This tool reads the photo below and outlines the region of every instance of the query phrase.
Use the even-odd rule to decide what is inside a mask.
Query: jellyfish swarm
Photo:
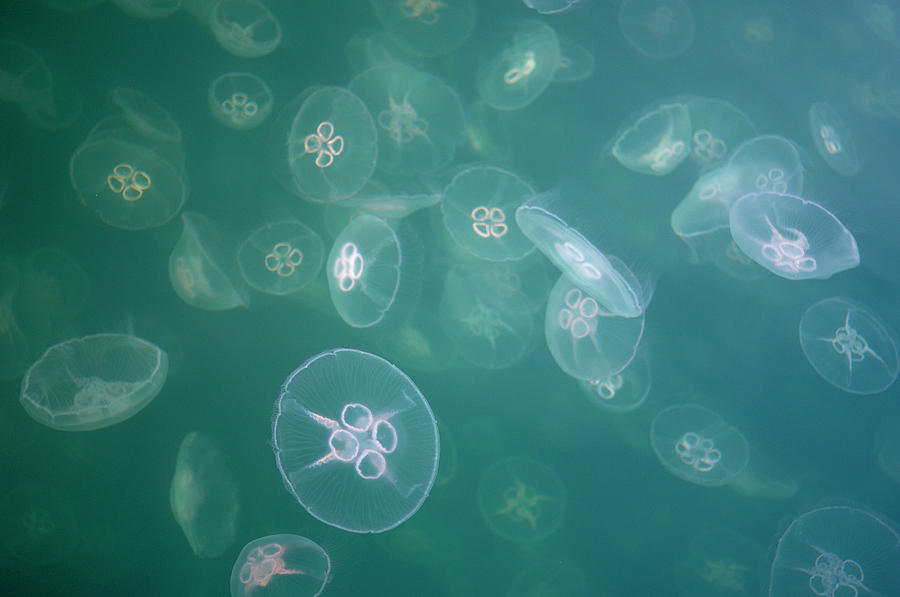
[[[818,102],[811,105],[809,111],[809,126],[814,146],[828,166],[843,176],[853,176],[860,170],[860,163],[856,147],[848,127],[833,107],[826,103]]]
[[[829,506],[807,512],[792,522],[777,542],[774,560],[771,567],[769,597],[779,597],[813,593],[821,596],[896,595],[900,575],[900,538],[892,524],[882,517],[864,509],[848,506]]]
[[[635,119],[617,135],[610,152],[616,160],[625,167],[637,173],[655,176],[662,176],[668,174],[690,155],[691,136],[693,132],[689,111],[686,105],[681,103],[672,103],[658,106]]]
[[[820,376],[834,386],[851,393],[864,395],[882,392],[893,384],[898,374],[898,338],[894,331],[862,305],[850,299],[839,297],[831,297],[818,302],[809,307],[803,315],[799,325],[799,332],[801,347],[808,361]]]
[[[309,597],[319,596],[330,578],[331,565],[329,555],[316,543],[304,537],[290,534],[280,534],[257,538],[245,545],[235,561],[232,571],[230,585],[232,597],[247,597],[251,595],[262,597],[278,597],[282,596]]]
[[[27,413],[37,421],[51,428],[69,431],[87,431],[113,425],[133,416],[147,405],[161,390],[168,371],[168,359],[166,353],[157,346],[134,336],[122,334],[98,334],[69,340],[50,347],[38,361],[29,368],[23,379],[20,400]]]
[[[274,408],[272,438],[277,466],[287,489],[310,514],[324,523],[352,532],[377,533],[396,527],[415,513],[429,494],[438,469],[439,440],[436,422],[430,407],[417,387],[402,371],[378,356],[352,349],[335,349],[312,357],[286,379]]]
[[[729,213],[730,229],[735,243],[749,257],[773,273],[787,279],[827,279],[839,272],[856,267],[859,263],[858,247],[852,234],[835,216],[819,204],[797,196],[772,192],[748,193],[733,204]]]
[[[478,258],[493,261],[516,261],[525,257],[534,247],[531,241],[523,235],[512,216],[520,205],[535,194],[534,189],[513,173],[496,167],[479,165],[468,168],[458,173],[444,189],[441,207],[445,226],[456,243]]]
[[[475,0],[370,0],[374,12],[395,42],[406,51],[417,56],[437,56],[449,53],[462,45],[472,32],[475,22]]]
[[[685,481],[708,486],[721,486],[727,484],[743,471],[749,461],[749,447],[743,435],[714,412],[697,405],[678,405],[660,411],[651,423],[650,437],[653,448],[659,460],[668,471]]]
[[[366,104],[378,125],[378,156],[377,167],[381,170],[408,174],[432,171],[448,164],[453,158],[457,146],[464,141],[465,123],[461,104],[456,92],[435,76],[403,65],[396,64],[374,67],[358,75],[350,82],[349,89]]]
[[[324,256],[324,247],[321,239],[317,233],[299,221],[288,220],[269,223],[253,231],[239,247],[237,258],[239,267],[244,280],[252,287],[261,292],[281,296],[299,291],[312,281],[321,269]]]
[[[224,125],[237,130],[248,130],[258,127],[266,120],[272,109],[273,99],[271,90],[265,82],[254,74],[245,72],[229,72],[218,77],[211,84],[208,95],[209,106],[214,117]]]
[[[543,463],[520,457],[513,457],[494,463],[485,471],[478,486],[478,505],[483,518],[494,533],[505,539],[516,541],[537,541],[551,534],[560,527],[565,513],[565,488],[553,469]]]
[[[620,31],[632,47],[645,56],[657,59],[671,58],[682,54],[692,45],[694,37],[694,18],[688,6],[681,0],[623,0],[618,13],[618,23]]]

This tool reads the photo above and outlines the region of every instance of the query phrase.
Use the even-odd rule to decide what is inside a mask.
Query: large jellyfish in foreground
[[[304,537],[290,534],[280,534],[257,538],[245,545],[235,561],[232,571],[230,584],[232,597],[247,597],[251,595],[263,597],[277,597],[289,595],[295,597],[314,597],[320,594],[330,579],[331,563],[328,554],[316,543]]]
[[[274,408],[272,438],[277,466],[287,489],[311,515],[325,523],[351,532],[376,533],[394,528],[414,514],[428,496],[438,470],[439,440],[436,421],[429,405],[414,383],[400,370],[380,357],[354,349],[334,349],[312,357],[286,379]]]

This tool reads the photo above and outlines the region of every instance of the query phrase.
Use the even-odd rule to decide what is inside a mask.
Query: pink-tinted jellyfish
[[[245,545],[235,561],[232,571],[230,584],[232,597],[314,597],[320,594],[330,579],[331,565],[329,556],[318,544],[304,537],[290,534],[280,534],[257,538]]]

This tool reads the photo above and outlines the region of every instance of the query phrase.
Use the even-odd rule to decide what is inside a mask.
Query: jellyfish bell
[[[394,177],[381,175],[378,180],[371,178],[358,193],[349,198],[327,206],[327,214],[333,214],[332,207],[339,213],[353,210],[386,219],[402,219],[422,209],[437,205],[442,199],[439,189],[432,188],[432,185],[417,179],[400,176]],[[342,225],[335,230],[341,230]]]
[[[692,249],[692,256],[697,263],[708,261],[711,252],[718,249],[714,244],[710,250],[709,236],[719,231],[727,231],[729,227],[729,206],[738,198],[739,188],[739,176],[735,171],[727,166],[720,166],[701,175],[671,214],[670,225],[675,234]],[[726,234],[730,243],[730,234]]]
[[[651,369],[646,354],[646,350],[639,350],[637,355],[623,370],[604,377],[591,380],[579,379],[579,386],[590,401],[600,409],[616,413],[624,413],[633,411],[641,407],[649,395],[652,383]]]
[[[265,591],[271,595],[291,595],[315,597],[321,594],[326,584],[330,581],[331,567],[331,559],[323,548],[311,540],[301,536],[290,534],[279,534],[260,537],[246,544],[236,558],[231,574],[230,587],[231,597],[245,597],[250,594]]]
[[[767,63],[776,61],[790,52],[794,41],[794,23],[790,12],[786,6],[773,3],[741,4],[723,31],[732,50],[742,60],[752,63]]]
[[[712,97],[691,97],[684,101],[689,110],[692,128],[690,159],[701,168],[701,173],[722,164],[741,143],[758,135],[755,125],[745,113],[726,100]]]
[[[139,90],[128,87],[116,87],[112,92],[111,96],[114,103],[121,111],[132,127],[150,139],[161,142],[179,142],[182,138],[182,133],[180,128],[168,111],[147,94]]]
[[[124,13],[133,17],[145,19],[154,19],[166,17],[172,15],[180,9],[182,4],[182,0],[112,0],[115,5]]]
[[[748,193],[759,193],[768,192],[799,195],[803,193],[804,188],[805,172],[798,146],[788,139],[774,135],[762,135],[747,140],[734,150],[727,164],[730,169],[738,178],[735,184],[736,190],[729,195],[727,203],[730,208],[733,201]]]
[[[854,141],[849,128],[834,108],[825,102],[816,102],[810,106],[808,117],[811,136],[816,150],[831,169],[842,175],[847,177],[855,175],[860,170],[860,162]]]
[[[524,5],[541,14],[561,14],[567,12],[583,2],[583,0],[523,0]]]
[[[18,485],[9,491],[0,501],[0,542],[8,553],[21,562],[34,566],[41,566],[58,563],[69,557],[77,545],[78,539],[78,529],[77,520],[66,502],[60,499],[57,490],[33,485]]]
[[[354,33],[345,44],[345,53],[352,72],[361,73],[373,67],[396,65],[410,65],[416,61],[416,57],[405,50],[384,30],[364,30]]]
[[[282,42],[282,30],[278,20],[265,5],[255,0],[218,0],[210,11],[207,23],[216,39],[225,50],[236,56],[246,58],[259,58],[272,53]]]
[[[767,564],[765,551],[759,545],[735,531],[727,528],[717,528],[700,532],[691,538],[685,551],[686,558],[675,565],[675,583],[684,597],[695,595],[714,595],[733,594],[756,595],[761,594],[764,582],[763,568]]]
[[[396,43],[406,51],[416,56],[438,56],[447,54],[462,45],[471,34],[475,24],[476,4],[474,0],[404,0],[399,2],[395,0],[369,0],[376,16]]]
[[[230,72],[219,76],[211,84],[208,95],[209,106],[214,117],[224,125],[237,130],[248,130],[258,127],[268,118],[273,106],[273,98],[271,90],[267,83],[253,73],[245,72]]]
[[[294,220],[286,220],[267,223],[251,232],[238,248],[237,259],[243,279],[252,287],[261,292],[281,296],[299,291],[312,281],[321,269],[324,258],[324,246],[318,234],[301,222]]]
[[[583,81],[589,79],[594,72],[595,60],[594,55],[583,45],[570,38],[560,37],[560,62],[553,79],[554,83],[571,83]]]
[[[693,132],[690,113],[686,104],[675,102],[658,105],[644,111],[640,115],[628,119],[615,137],[610,150],[614,158],[625,167],[637,173],[655,176],[663,176],[670,173],[691,154],[691,137]]]
[[[689,7],[681,0],[623,0],[618,11],[618,20],[619,30],[631,46],[641,54],[650,58],[659,59],[673,58],[686,52],[693,44],[695,27],[693,15]]]
[[[32,48],[18,41],[3,38],[0,42],[0,99],[15,103],[25,103],[37,97],[41,97],[51,92],[53,85],[53,75],[43,58]]]

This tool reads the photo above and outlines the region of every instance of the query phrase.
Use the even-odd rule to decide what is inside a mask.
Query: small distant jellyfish
[[[579,380],[579,386],[590,401],[601,409],[617,413],[630,412],[640,407],[648,397],[651,387],[651,373],[649,363],[646,355],[642,354],[633,359],[623,370],[604,377],[591,380]]]
[[[895,0],[854,0],[852,3],[860,17],[870,31],[882,40],[893,46],[900,46],[900,9]]]
[[[640,53],[648,57],[658,59],[672,58],[682,54],[690,48],[694,39],[694,19],[690,8],[681,0],[623,0],[618,13],[619,29],[630,45]]]
[[[541,95],[553,79],[560,62],[560,51],[559,42],[555,31],[541,21],[527,20],[516,25],[509,40],[479,69],[477,85],[480,98],[486,103],[497,110],[517,110],[529,105]]]
[[[266,6],[254,0],[219,0],[212,9],[208,23],[214,35],[222,47],[235,56],[247,58],[256,58],[268,55],[276,49],[282,40],[282,32],[280,24]]]
[[[280,534],[257,538],[245,545],[235,561],[232,571],[230,584],[232,597],[248,597],[253,595],[261,597],[274,597],[290,595],[297,597],[317,597],[330,579],[331,563],[328,554],[316,543],[304,537],[290,534]]]
[[[565,488],[556,473],[548,465],[522,457],[513,457],[494,463],[485,471],[478,486],[478,504],[482,517],[494,533],[505,539],[522,542],[538,541],[550,535],[560,527],[565,513]]]
[[[554,83],[571,83],[583,81],[589,79],[593,73],[595,62],[593,54],[581,44],[569,39],[562,38],[560,42],[560,62],[553,79]]]
[[[324,246],[318,234],[299,221],[288,220],[267,224],[253,231],[241,245],[238,250],[237,259],[243,279],[254,289],[265,293],[281,296],[299,291],[312,281],[321,269],[324,257]]]
[[[236,485],[226,457],[209,437],[199,432],[190,432],[185,436],[179,448],[174,472],[170,488],[170,505],[174,518],[181,527],[192,550],[198,557],[207,559],[219,557],[234,541],[239,504]]]
[[[21,404],[33,419],[51,428],[67,431],[86,431],[108,427],[132,417],[149,404],[160,392],[168,374],[168,358],[166,352],[153,344],[135,336],[123,334],[97,334],[68,340],[50,347],[39,360],[30,367],[23,380],[20,397]]]
[[[287,489],[313,517],[332,526],[356,533],[378,533],[397,527],[416,512],[429,494],[437,473],[439,457],[439,439],[436,421],[429,405],[411,379],[389,362],[375,355],[352,349],[334,349],[312,357],[286,379],[275,405],[272,427],[272,438],[277,466]]]
[[[516,209],[525,201],[534,196],[535,192],[531,186],[512,172],[492,166],[473,166],[462,171],[453,178],[444,190],[441,208],[445,225],[451,236],[459,245],[478,258],[490,261],[515,261],[523,258],[533,250],[534,244],[520,232],[514,217]]]
[[[686,481],[707,486],[721,486],[727,484],[743,471],[749,460],[749,447],[743,435],[714,412],[697,405],[678,405],[660,411],[652,421],[650,433],[652,446],[659,460],[668,471]]]
[[[773,62],[789,53],[793,44],[794,26],[790,11],[782,4],[769,4],[745,3],[737,7],[737,15],[732,18],[724,32],[733,51],[743,60],[753,63],[764,63]]]
[[[858,248],[854,236],[833,214],[817,203],[796,196],[774,192],[746,194],[733,204],[729,215],[731,232],[735,242],[746,255],[776,275],[789,279],[827,279],[837,273],[856,267],[860,261]]]
[[[853,139],[847,126],[833,107],[823,102],[816,102],[809,108],[809,124],[813,143],[822,158],[833,170],[844,176],[853,176],[860,170],[860,162]]]
[[[294,184],[302,197],[317,202],[331,202],[353,196],[364,186],[374,171],[377,155],[377,134],[372,116],[363,102],[348,90],[331,87],[324,87],[311,92],[305,99],[293,119],[287,141],[287,160]]]
[[[701,532],[691,538],[685,551],[686,559],[675,565],[675,583],[684,597],[692,597],[698,595],[760,595],[762,590],[763,568],[766,562],[764,550],[754,542],[733,530],[721,528]]]
[[[226,126],[239,130],[249,130],[257,127],[263,123],[271,112],[273,101],[271,89],[262,79],[252,73],[240,72],[231,72],[219,76],[210,86],[208,97],[210,108],[214,117]]]
[[[398,45],[408,52],[417,56],[438,56],[450,53],[464,43],[471,34],[475,24],[476,4],[474,0],[370,0],[374,12],[385,28]]]
[[[831,297],[811,305],[802,316],[799,326],[800,343],[807,360],[821,377],[834,386],[851,393],[864,395],[882,392],[893,384],[898,374],[898,352],[900,345],[896,333],[864,306],[850,299],[839,297]]]
[[[685,104],[673,103],[661,105],[643,114],[631,122],[616,138],[611,149],[612,155],[620,164],[637,173],[655,176],[663,176],[670,173],[690,155],[692,128],[689,110]]]
[[[799,595],[815,595],[831,597],[866,595],[896,595],[900,565],[900,537],[893,523],[881,516],[861,508],[843,505],[819,508],[805,513],[791,523],[777,542],[774,560],[771,565],[769,597],[785,597]]]
[[[68,558],[75,548],[78,540],[76,519],[66,503],[58,497],[58,488],[46,488],[30,485],[19,485],[7,493],[0,501],[0,542],[9,554],[19,561],[36,566],[52,565]]]

